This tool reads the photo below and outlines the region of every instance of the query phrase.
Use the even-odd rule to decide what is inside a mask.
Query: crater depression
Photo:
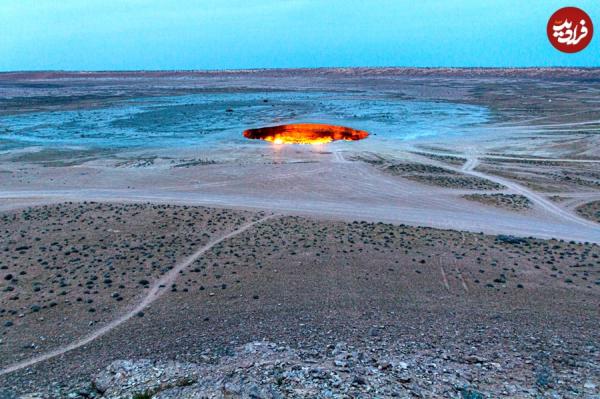
[[[242,135],[249,139],[258,139],[280,144],[321,144],[339,140],[352,141],[362,140],[369,136],[369,132],[353,129],[348,127],[324,124],[305,123],[299,124],[289,124],[245,130]]]

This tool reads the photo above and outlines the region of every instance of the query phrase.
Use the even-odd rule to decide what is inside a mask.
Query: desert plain
[[[593,69],[357,69],[340,69],[195,72],[2,73],[0,83],[0,397],[95,398],[307,397],[592,398],[600,396],[600,71]],[[243,129],[302,122],[330,123],[369,131],[367,139],[314,145],[277,144],[243,138]]]

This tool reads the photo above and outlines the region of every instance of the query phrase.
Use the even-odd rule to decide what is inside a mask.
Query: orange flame
[[[303,124],[291,124],[245,130],[242,135],[249,139],[259,139],[279,144],[323,144],[338,140],[354,141],[363,139],[368,137],[369,133],[365,131],[352,129],[348,127],[323,124],[301,123]]]

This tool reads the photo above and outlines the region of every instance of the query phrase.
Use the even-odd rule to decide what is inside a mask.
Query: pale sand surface
[[[362,219],[474,231],[600,242],[599,225],[578,215],[570,204],[548,200],[549,193],[564,192],[577,197],[579,204],[597,199],[600,185],[598,138],[600,111],[596,70],[499,70],[495,71],[362,69],[170,74],[113,74],[97,75],[5,74],[0,77],[9,87],[4,113],[19,115],[26,103],[38,111],[67,109],[84,110],[111,106],[135,98],[161,98],[167,94],[174,104],[151,107],[148,118],[131,119],[139,129],[159,123],[176,123],[187,115],[176,97],[208,90],[207,98],[239,92],[243,102],[232,104],[232,117],[217,106],[227,107],[226,101],[200,111],[214,116],[208,123],[232,127],[206,140],[185,147],[169,145],[163,148],[87,149],[32,147],[9,150],[0,156],[2,209],[22,204],[71,200],[173,202],[320,216],[348,220]],[[300,113],[290,120],[307,118],[329,121],[351,124],[353,106],[359,118],[353,124],[373,128],[371,137],[363,141],[315,146],[279,146],[242,139],[240,127],[247,118],[255,125],[254,113],[264,114],[262,123],[284,122],[288,111]],[[461,196],[480,191],[468,181],[478,177],[500,185],[490,192],[525,195],[534,204],[529,211],[519,213],[466,200]],[[372,156],[384,158],[386,166],[406,162],[443,167],[458,173],[459,186],[446,185],[446,176],[408,176],[387,173],[385,169],[360,160]],[[420,107],[431,107],[431,129],[442,134],[408,139],[411,131],[428,122]],[[417,125],[406,125],[394,116],[398,109],[394,97],[424,105],[402,105],[407,119],[414,110]],[[450,104],[446,112],[458,114],[445,120],[443,108],[436,109],[436,104]],[[444,162],[444,155],[466,160],[464,164]],[[12,119],[4,119],[4,125],[11,129]],[[205,114],[196,121],[200,127]],[[458,125],[452,130],[452,117]],[[454,110],[454,104],[466,104]]]

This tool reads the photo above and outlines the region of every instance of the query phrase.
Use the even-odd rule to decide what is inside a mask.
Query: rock
[[[347,344],[343,342],[339,342],[337,343],[336,343],[334,348],[332,352],[333,356],[338,355],[344,352],[346,352],[347,348]]]
[[[353,383],[360,385],[366,385],[367,383],[366,379],[363,376],[359,375],[355,375],[353,379]]]
[[[378,361],[378,368],[381,370],[385,370],[390,368],[391,367],[391,363],[387,361]]]
[[[66,398],[75,391],[81,398],[115,399],[150,396],[154,399],[203,398],[277,399],[291,397],[305,398],[382,397],[457,397],[473,399],[488,397],[511,397],[534,398],[539,396],[540,388],[550,397],[576,391],[571,387],[580,387],[581,382],[575,383],[562,377],[552,386],[539,384],[542,378],[550,380],[550,371],[542,368],[537,373],[538,385],[530,385],[522,379],[508,379],[491,363],[480,366],[486,360],[482,356],[429,349],[414,353],[386,342],[368,340],[365,345],[340,343],[335,345],[305,346],[297,349],[262,341],[252,342],[236,347],[205,349],[198,358],[199,363],[150,360],[120,360],[112,363],[93,378],[93,386],[87,391],[70,389],[60,393],[47,396],[30,396],[30,398]],[[584,385],[585,392],[595,394],[596,386],[593,381],[587,380]],[[506,363],[506,355],[490,354]],[[476,389],[485,385],[485,395]],[[216,355],[224,348],[226,355]],[[398,361],[399,356],[408,361]]]
[[[482,357],[475,355],[471,355],[464,358],[465,362],[473,364],[476,363],[482,363],[486,362],[486,359]]]
[[[400,368],[402,370],[406,370],[408,367],[408,363],[401,361],[397,363],[398,368]]]
[[[173,362],[156,363],[149,360],[141,360],[136,362],[125,360],[120,360],[112,363],[101,373],[94,378],[93,385],[98,392],[104,394],[104,397],[109,398],[147,393],[156,393],[171,387],[190,385],[196,378],[198,374],[198,369],[196,365]]]

